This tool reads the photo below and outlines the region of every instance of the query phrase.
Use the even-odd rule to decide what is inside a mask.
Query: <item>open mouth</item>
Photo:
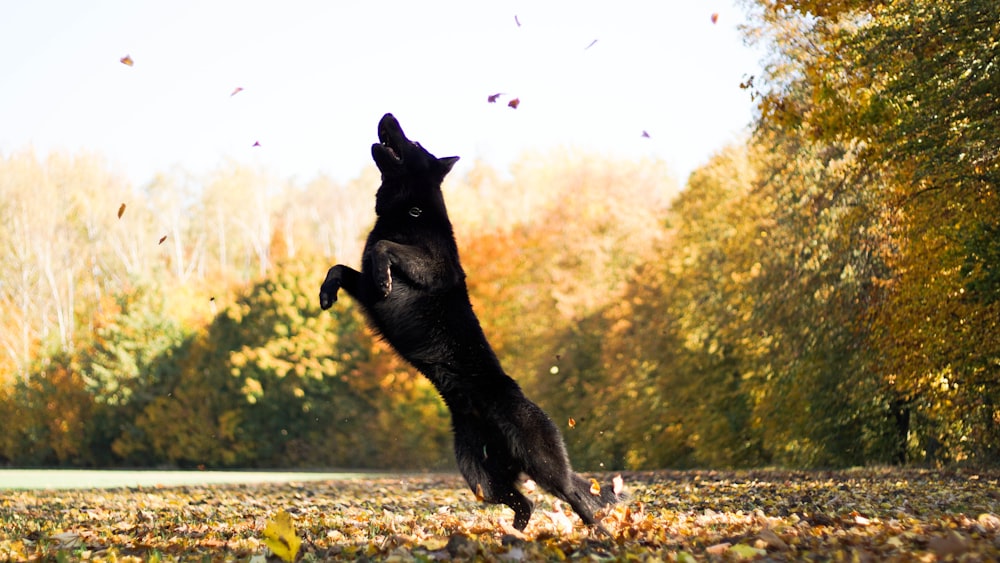
[[[402,162],[403,149],[406,144],[411,142],[405,136],[397,120],[390,114],[386,114],[380,121],[378,128],[378,136],[381,146],[397,161]]]

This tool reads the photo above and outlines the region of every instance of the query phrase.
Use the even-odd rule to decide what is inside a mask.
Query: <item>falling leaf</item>
[[[592,495],[599,496],[601,491],[600,483],[595,479],[591,477],[590,482],[591,486],[589,491]]]
[[[716,24],[718,20],[718,13],[713,13],[711,16],[711,20],[713,24]]]
[[[294,561],[302,541],[296,535],[291,517],[286,511],[280,511],[267,524],[263,532],[265,543],[276,556],[290,563]]]
[[[260,141],[255,141],[252,147],[259,147],[262,145],[258,142]]]
[[[650,138],[650,137],[649,133],[645,130],[643,130],[641,136],[644,138]]]
[[[576,424],[576,422],[575,418],[569,416],[568,423],[569,428],[575,428]]]
[[[167,238],[167,235],[164,235],[159,239],[158,244],[162,244]]]
[[[623,479],[620,474],[615,476],[612,480],[613,486],[613,491],[616,496],[621,494],[624,489],[624,484]]]
[[[233,91],[230,96],[234,96],[238,93],[244,90],[243,89],[242,87],[236,87]]]
[[[521,22],[519,20],[517,15],[514,15],[514,19],[517,26],[519,27],[521,26]]]
[[[125,65],[128,66],[133,66],[134,62],[130,55],[125,55],[124,57],[120,58],[120,62]]]
[[[126,204],[122,203],[119,208],[117,214],[118,219],[121,219],[126,208]]]
[[[589,49],[596,44],[598,40],[596,39],[595,39],[583,50],[587,50]]]
[[[514,109],[517,109],[520,103],[519,98],[514,98],[508,102],[508,106]]]
[[[497,93],[491,95],[487,98],[489,103],[496,103],[499,97],[503,95],[503,93]]]

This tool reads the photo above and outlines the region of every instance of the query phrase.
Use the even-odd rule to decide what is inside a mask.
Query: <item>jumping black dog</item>
[[[523,394],[518,384],[504,372],[472,309],[452,227],[440,185],[459,157],[436,158],[419,144],[407,139],[395,117],[387,113],[378,124],[378,143],[372,146],[372,156],[383,178],[376,194],[376,222],[366,241],[360,272],[340,264],[330,268],[320,290],[320,305],[325,310],[333,305],[341,288],[360,304],[370,324],[395,350],[433,383],[451,412],[457,466],[477,498],[493,504],[502,503],[515,510],[514,527],[522,531],[528,523],[534,506],[517,488],[524,473],[545,490],[568,503],[588,526],[595,525],[594,511],[619,500],[612,487],[595,487],[571,469],[562,435],[546,413]]]

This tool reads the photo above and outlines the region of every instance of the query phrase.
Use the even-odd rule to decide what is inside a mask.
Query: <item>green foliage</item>
[[[444,458],[446,427],[438,409],[420,407],[437,399],[412,385],[396,393],[385,393],[390,380],[407,378],[386,369],[393,362],[375,347],[357,312],[347,303],[321,315],[312,291],[316,274],[306,274],[303,264],[279,264],[272,275],[253,286],[168,360],[177,364],[178,376],[166,392],[152,401],[137,418],[134,434],[115,444],[120,452],[144,451],[152,460],[181,465],[227,466],[244,465],[272,467],[291,466],[380,467],[406,464],[393,434],[401,416],[409,416],[408,422],[426,427],[420,439],[406,443],[410,462],[434,467]],[[403,397],[413,404],[401,413],[392,406]]]

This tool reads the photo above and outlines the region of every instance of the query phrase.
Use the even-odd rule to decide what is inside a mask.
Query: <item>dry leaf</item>
[[[520,103],[519,98],[514,98],[508,102],[508,106],[516,110]]]
[[[164,235],[159,239],[158,244],[162,244],[167,238],[167,235]]]
[[[600,496],[601,488],[599,483],[596,479],[592,478],[590,480],[591,485],[590,490],[591,495]]]
[[[641,136],[644,138],[650,138],[650,137],[649,133],[645,130],[643,130]]]
[[[542,511],[552,522],[559,533],[569,534],[573,531],[573,526],[572,522],[562,509],[562,505],[560,501],[557,500],[553,502],[554,511],[552,512]]]
[[[503,93],[497,93],[491,95],[487,98],[489,103],[496,103],[499,97],[503,95]]]
[[[712,555],[719,556],[723,555],[731,547],[731,543],[724,542],[717,544],[705,548],[705,552]]]
[[[234,96],[238,93],[244,90],[243,89],[242,87],[236,87],[233,91],[230,96]]]
[[[620,495],[624,490],[624,484],[623,479],[620,474],[615,476],[612,480],[613,487],[613,491],[616,496]]]
[[[119,208],[117,214],[118,219],[121,219],[126,208],[126,204],[122,203]]]
[[[294,561],[302,541],[296,535],[291,517],[286,511],[280,511],[267,524],[263,532],[265,543],[276,556],[290,563]]]
[[[598,40],[596,39],[595,39],[583,50],[587,50],[589,49],[596,44]]]
[[[711,16],[711,20],[713,24],[716,24],[718,20],[718,13],[713,13]]]
[[[121,63],[131,67],[134,63],[133,59],[128,55],[123,56],[125,57],[120,58]]]
[[[261,146],[259,142],[260,141],[255,141],[252,147],[259,147]]]
[[[758,535],[758,538],[764,542],[768,546],[774,549],[781,551],[788,549],[788,544],[777,535],[773,530],[764,528]]]
[[[514,19],[517,26],[519,27],[521,26],[521,22],[519,20],[517,15],[514,15]]]
[[[571,428],[575,428],[576,424],[576,422],[575,418],[569,416],[568,421],[568,427]]]
[[[480,502],[484,502],[485,498],[484,491],[481,485],[481,483],[477,483],[476,486],[475,492],[474,492],[476,500]]]

